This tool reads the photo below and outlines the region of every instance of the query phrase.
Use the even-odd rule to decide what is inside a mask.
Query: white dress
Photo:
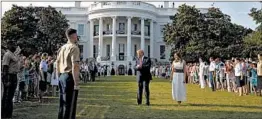
[[[204,88],[205,87],[204,76],[204,70],[205,66],[204,62],[200,62],[199,71],[199,79],[201,88]]]
[[[184,73],[175,72],[173,73],[172,88],[172,94],[173,100],[180,101],[186,101],[186,89],[184,81]],[[172,64],[173,68],[178,69],[183,69],[183,64],[185,63],[181,62],[175,62]]]

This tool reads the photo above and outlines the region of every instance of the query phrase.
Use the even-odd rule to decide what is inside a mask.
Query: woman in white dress
[[[181,54],[176,53],[174,55],[174,60],[172,64],[171,78],[172,82],[172,96],[174,101],[175,99],[178,103],[180,105],[182,101],[186,101],[186,89],[185,85],[186,79],[186,71],[185,64],[186,64],[184,60],[183,61],[180,55]]]

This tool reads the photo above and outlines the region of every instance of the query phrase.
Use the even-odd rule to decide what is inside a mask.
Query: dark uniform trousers
[[[58,119],[75,119],[76,113],[76,108],[78,92],[77,90],[74,90],[74,82],[73,77],[71,73],[62,73],[59,78],[60,97],[60,103],[59,110]]]
[[[15,91],[17,87],[17,74],[15,73],[13,74],[9,74],[6,76],[5,76],[2,78],[3,84],[4,89],[2,102],[1,113],[2,114],[1,117],[4,118],[12,118],[13,106],[13,99]]]

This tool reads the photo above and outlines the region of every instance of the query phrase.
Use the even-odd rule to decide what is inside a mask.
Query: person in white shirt
[[[155,69],[155,75],[158,79],[159,75],[158,77],[159,73],[159,70],[158,65]]]
[[[224,82],[225,74],[225,64],[224,63],[220,61],[219,68],[219,80],[221,87],[222,90],[226,89],[225,88]]]
[[[205,61],[204,64],[205,65],[204,68],[204,80],[206,86],[207,84],[210,88],[211,86],[208,80],[209,70],[209,66]]]
[[[249,87],[248,83],[249,85],[248,76],[248,69],[249,67],[248,60],[245,61],[244,58],[241,62],[242,66],[242,72],[243,76],[244,84],[245,85],[243,91],[244,94],[248,95],[249,91]]]
[[[209,72],[209,80],[211,87],[212,91],[215,91],[214,83],[215,73],[215,69],[216,65],[214,60],[213,57],[210,57],[209,61],[210,59]]]
[[[204,71],[205,65],[201,58],[199,58],[200,65],[199,68],[199,76],[200,86],[201,88],[205,88],[204,74]]]
[[[47,84],[47,75],[48,65],[46,59],[48,55],[49,54],[43,53],[41,59],[42,59],[39,66],[40,70],[40,75],[41,79],[39,83],[40,94],[39,97],[39,102],[42,102],[42,98],[45,91],[46,92],[48,89],[49,88]]]
[[[235,67],[234,68],[236,80],[237,87],[239,91],[239,96],[242,96],[243,94],[243,87],[245,83],[244,83],[242,71],[242,66],[240,62],[240,60],[241,59],[237,58],[235,60]]]

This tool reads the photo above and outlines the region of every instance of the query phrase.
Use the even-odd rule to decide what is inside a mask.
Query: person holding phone
[[[75,119],[76,114],[76,110],[77,98],[79,88],[79,84],[80,64],[79,66],[80,60],[80,52],[79,48],[77,44],[78,39],[77,34],[77,30],[69,28],[66,32],[66,36],[68,40],[66,44],[62,46],[58,54],[56,64],[57,65],[56,72],[59,77],[60,100],[60,104],[59,108],[58,119]]]

